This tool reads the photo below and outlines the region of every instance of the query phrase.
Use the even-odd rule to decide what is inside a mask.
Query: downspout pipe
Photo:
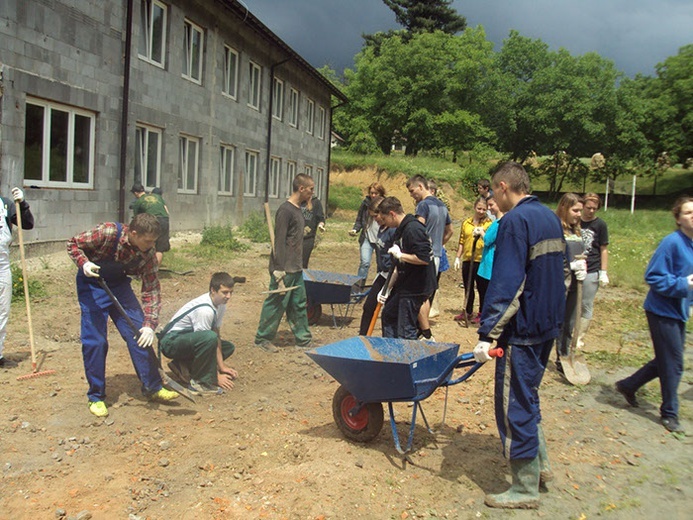
[[[270,94],[269,98],[268,121],[267,143],[266,150],[266,164],[265,187],[265,196],[264,201],[266,204],[269,200],[269,183],[271,168],[271,146],[272,142],[273,100],[273,94],[275,74],[275,68],[278,67],[291,60],[291,58],[287,58],[279,62],[273,63],[270,67]]]
[[[329,188],[330,184],[329,182],[331,166],[331,154],[332,150],[331,141],[332,123],[334,110],[346,104],[348,101],[342,101],[342,102],[330,107],[330,115],[328,129],[330,133],[329,139],[330,143],[328,150],[327,173],[325,181],[325,191],[324,210],[327,215],[328,202],[329,200]]]
[[[133,0],[127,0],[126,25],[126,33],[124,59],[123,84],[123,95],[121,125],[120,160],[119,183],[119,201],[118,214],[119,222],[125,222],[125,201],[127,174],[126,168],[127,164],[127,147],[128,125],[131,57],[132,37],[133,4]]]

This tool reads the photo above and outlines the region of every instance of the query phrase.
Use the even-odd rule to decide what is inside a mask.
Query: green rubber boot
[[[551,469],[548,457],[547,448],[542,426],[538,424],[538,436],[539,442],[538,455],[540,470],[540,488],[546,491],[546,484],[554,479],[554,475]]]
[[[532,459],[511,459],[510,464],[512,476],[512,485],[509,490],[503,493],[494,495],[486,495],[485,500],[485,504],[490,507],[496,508],[519,509],[536,509],[539,505],[539,457]]]

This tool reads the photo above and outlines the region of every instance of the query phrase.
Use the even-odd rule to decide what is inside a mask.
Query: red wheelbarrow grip
[[[502,357],[504,356],[504,352],[503,348],[497,347],[499,348],[493,348],[488,351],[488,355],[492,357]]]

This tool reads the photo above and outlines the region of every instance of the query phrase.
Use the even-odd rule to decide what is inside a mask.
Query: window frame
[[[26,175],[27,159],[27,151],[26,132],[24,138],[24,160],[23,185],[32,185],[42,187],[82,189],[93,189],[95,172],[96,113],[86,110],[49,101],[28,97],[25,104],[40,107],[43,111],[43,127],[41,135],[41,179],[27,179]],[[66,180],[51,180],[51,146],[53,111],[59,111],[67,114],[67,132],[66,141],[69,152],[65,154],[65,172]],[[90,124],[88,149],[89,157],[87,167],[88,182],[74,181],[75,153],[75,117],[86,118]],[[27,116],[27,109],[25,105],[25,128]]]
[[[144,55],[140,53],[139,44],[138,45],[138,57],[144,61],[164,69],[166,65],[166,51],[168,11],[168,6],[159,0],[142,0],[140,15],[140,38],[146,38],[146,50],[147,54]],[[155,6],[159,7],[163,13],[161,43],[161,62],[157,61],[152,57],[153,53],[153,26],[154,20],[152,14]],[[147,14],[148,20],[143,20],[142,17],[145,6],[147,7]]]
[[[306,117],[307,124],[306,127],[306,133],[311,134],[309,135],[314,135],[315,103],[311,98],[307,98]]]
[[[293,185],[292,187],[293,180],[297,174],[297,161],[287,160],[286,162],[285,179],[286,183],[285,190],[285,195],[287,198],[292,194],[293,190]]]
[[[183,56],[184,60],[182,66],[182,77],[197,84],[202,84],[203,64],[205,36],[204,29],[187,18],[185,18],[184,23]],[[193,32],[199,34],[199,46],[197,54],[198,61],[197,72],[199,77],[193,76],[194,54],[194,39],[192,38]]]
[[[220,166],[219,173],[218,194],[226,196],[233,196],[235,191],[235,174],[236,154],[237,148],[231,144],[220,143]],[[227,167],[228,154],[230,152],[231,156],[231,163],[230,167]],[[225,181],[228,181],[229,190],[225,190]]]
[[[200,151],[201,139],[192,135],[181,133],[179,136],[179,155],[178,178],[178,187],[177,192],[183,194],[197,194],[197,190],[199,178]],[[192,189],[187,185],[187,181],[190,158],[190,143],[195,143],[194,172],[194,180]],[[185,142],[185,151],[181,148]]]
[[[313,178],[315,182],[315,193],[318,197],[322,196],[322,190],[324,183],[324,168],[320,167],[316,167],[315,174]]]
[[[245,161],[243,191],[243,196],[255,197],[257,192],[257,182],[259,162],[259,158],[260,156],[259,151],[249,149],[245,151]],[[248,162],[251,157],[255,157],[254,166],[252,173],[249,171]],[[252,175],[252,183],[248,182],[250,179],[250,175]],[[252,184],[252,190],[249,189],[249,184]]]
[[[322,140],[326,139],[325,138],[326,113],[324,106],[318,105],[318,113],[317,117],[318,121],[318,133],[317,137]]]
[[[262,76],[262,67],[251,60],[249,62],[248,97],[249,95],[248,106],[260,112]]]
[[[161,179],[161,162],[163,139],[163,129],[140,123],[136,123],[135,150],[135,179],[137,179],[139,174],[139,180],[146,189],[152,189],[156,187],[160,187]],[[156,162],[155,182],[153,185],[148,182],[150,178],[149,171],[149,148],[150,142],[149,135],[157,135],[157,146],[155,164]],[[138,144],[145,153],[142,157],[138,152]],[[139,166],[139,173],[138,170],[138,161],[142,161]]]
[[[272,92],[273,100],[272,117],[277,120],[281,121],[283,120],[284,104],[284,81],[280,79],[275,77],[273,83],[273,88]]]
[[[289,107],[288,112],[289,114],[288,119],[289,117],[288,123],[291,127],[298,128],[299,123],[300,105],[300,94],[298,90],[294,88],[290,88],[289,99]]]
[[[280,186],[282,166],[282,161],[281,157],[276,156],[272,156],[270,160],[270,171],[268,191],[268,198],[279,198],[280,192]]]
[[[222,94],[236,101],[238,97],[239,75],[240,69],[239,70],[240,62],[240,54],[233,48],[225,44],[224,47],[224,71],[222,90]],[[235,68],[233,80],[233,92],[230,92],[229,63],[229,56],[231,55],[235,56]]]

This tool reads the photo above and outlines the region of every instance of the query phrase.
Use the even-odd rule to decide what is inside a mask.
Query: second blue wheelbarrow
[[[354,275],[309,269],[304,269],[303,276],[308,303],[307,307],[308,321],[310,325],[317,324],[322,314],[322,304],[331,304],[333,327],[337,328],[335,305],[345,305],[337,308],[343,325],[349,317],[352,309],[364,299],[370,289],[362,287],[363,279],[358,276]]]
[[[411,449],[418,410],[421,414],[428,430],[432,432],[421,406],[421,401],[427,398],[439,387],[448,387],[468,380],[483,365],[475,361],[472,353],[458,354],[459,344],[441,343],[376,337],[358,336],[307,351],[307,355],[341,384],[334,394],[332,406],[334,420],[340,430],[348,439],[359,442],[369,442],[379,434],[384,423],[383,402],[388,404],[390,423],[396,449],[400,454],[405,454]],[[406,447],[402,449],[396,427],[393,406],[394,402],[410,402],[414,403],[409,434]],[[452,374],[454,369],[469,367],[465,373],[453,379]],[[503,355],[502,349],[494,349],[489,354],[499,357]]]

